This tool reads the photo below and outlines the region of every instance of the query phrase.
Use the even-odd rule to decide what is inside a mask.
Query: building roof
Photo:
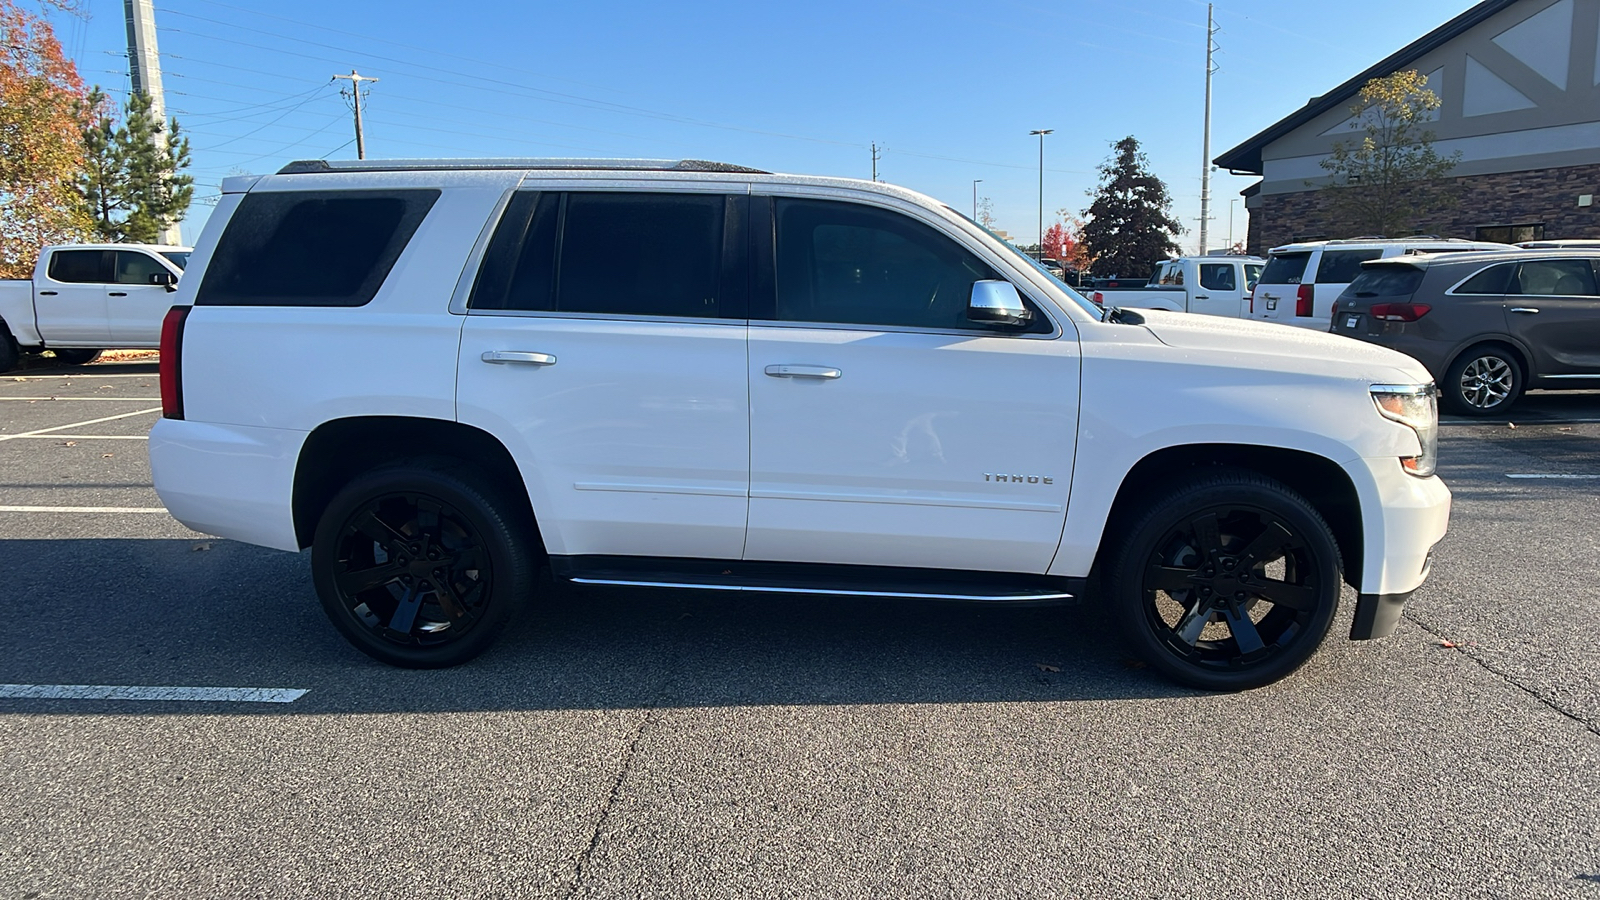
[[[1484,0],[1458,16],[1360,73],[1327,93],[1312,99],[1300,109],[1214,159],[1216,165],[1234,172],[1259,175],[1263,173],[1262,152],[1265,147],[1319,116],[1345,104],[1370,80],[1404,70],[1407,66],[1513,4],[1519,0]]]

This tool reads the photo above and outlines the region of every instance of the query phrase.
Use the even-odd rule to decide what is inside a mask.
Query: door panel
[[[1533,352],[1535,374],[1540,376],[1600,374],[1600,298],[1597,294],[1594,274],[1587,259],[1525,261],[1512,279],[1504,304],[1507,328]]]
[[[458,419],[505,439],[526,480],[548,550],[556,554],[606,554],[739,559],[743,548],[747,505],[749,451],[745,326],[549,317],[468,315],[462,335],[458,383]],[[507,361],[485,362],[484,353],[509,355]]]
[[[163,286],[151,285],[149,279],[151,274],[171,272],[164,265],[147,253],[116,250],[115,283],[107,287],[108,340],[117,347],[159,346],[161,325],[166,313],[171,307],[174,294]]]
[[[754,560],[841,563],[1043,573],[1059,544],[1069,490],[1076,429],[1079,364],[1075,340],[1034,340],[1010,336],[937,334],[752,325],[750,332],[751,482],[750,521],[745,557]],[[838,377],[774,377],[767,367],[811,366],[838,370]]]
[[[47,278],[35,282],[35,310],[39,333],[46,344],[103,346],[109,341],[107,295],[113,250],[64,250],[54,252],[49,263]]]

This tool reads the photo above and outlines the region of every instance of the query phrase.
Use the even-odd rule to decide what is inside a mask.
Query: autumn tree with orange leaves
[[[42,245],[82,239],[89,221],[74,184],[83,162],[81,111],[85,100],[84,84],[65,54],[48,21],[19,7],[14,0],[0,0],[0,277],[29,277]],[[71,4],[56,2],[49,5],[71,11]]]

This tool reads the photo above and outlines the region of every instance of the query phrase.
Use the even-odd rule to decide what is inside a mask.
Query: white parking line
[[[24,433],[26,434],[0,435],[4,439],[24,439],[47,440],[60,439],[83,440],[141,440],[146,441],[150,438],[146,435],[85,435],[68,433],[42,434]]]
[[[1592,474],[1571,474],[1507,473],[1505,477],[1513,479],[1573,480],[1595,480],[1600,479],[1600,475]]]
[[[0,513],[118,513],[145,514],[168,513],[166,508],[104,507],[38,506],[4,505],[0,507]]]
[[[162,407],[156,407],[147,409],[52,427],[18,434],[0,435],[0,442],[39,435],[121,419],[160,412]]]
[[[291,703],[308,693],[307,689],[154,686],[0,684],[0,699],[35,699],[236,702],[260,703]]]

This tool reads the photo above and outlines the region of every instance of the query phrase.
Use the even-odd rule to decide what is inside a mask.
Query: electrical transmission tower
[[[353,68],[349,75],[335,74],[332,79],[341,79],[350,81],[350,88],[341,90],[341,96],[347,100],[354,112],[355,137],[358,159],[365,159],[362,111],[365,98],[370,91],[362,88],[363,83],[376,83],[381,79],[362,76]]]
[[[150,103],[150,116],[159,126],[152,134],[158,153],[165,154],[167,147],[167,120],[153,4],[152,0],[124,0],[128,49],[129,71],[132,92],[146,96]],[[175,222],[163,229],[159,239],[163,244],[176,245],[181,244],[181,234]]]
[[[1219,30],[1215,23],[1213,6],[1208,3],[1207,48],[1205,82],[1202,180],[1199,243],[1199,254],[1204,257],[1208,250],[1210,215],[1210,194],[1212,109],[1212,81],[1217,69],[1214,63],[1214,54],[1218,47],[1215,38]]]

